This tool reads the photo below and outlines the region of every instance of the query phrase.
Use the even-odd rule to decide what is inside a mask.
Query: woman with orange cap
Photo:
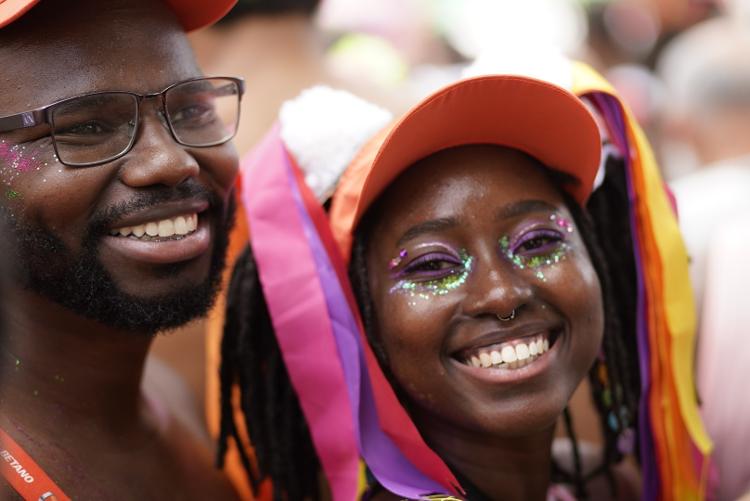
[[[537,78],[505,74],[473,76],[441,89],[394,122],[382,111],[349,95],[317,88],[282,107],[279,122],[243,166],[243,198],[252,240],[235,268],[230,290],[222,354],[222,452],[230,436],[244,444],[233,415],[232,388],[236,383],[257,464],[244,454],[246,469],[255,482],[270,476],[276,499],[319,498],[319,470],[324,472],[334,499],[353,500],[365,490],[373,500],[449,495],[472,499],[571,499],[565,483],[581,498],[594,491],[593,478],[608,479],[612,495],[620,489],[611,467],[637,449],[643,470],[645,499],[697,499],[703,497],[709,445],[697,418],[690,385],[692,325],[689,297],[673,287],[687,274],[687,262],[666,197],[643,136],[611,89],[586,67],[570,64],[570,90]],[[587,374],[605,438],[601,465],[584,469],[567,408],[572,393]],[[562,467],[551,453],[555,424],[562,415],[572,440],[573,468]],[[615,153],[600,163],[600,128],[606,133]],[[599,126],[577,94],[584,95],[601,120]],[[362,477],[359,458],[368,466]]]

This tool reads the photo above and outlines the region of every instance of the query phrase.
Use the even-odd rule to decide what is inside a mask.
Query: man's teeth
[[[514,341],[481,348],[475,351],[467,357],[464,363],[479,368],[496,368],[515,369],[524,367],[549,350],[549,340],[547,334],[540,334],[524,342],[520,342]]]
[[[141,238],[145,235],[149,237],[164,237],[183,236],[193,232],[197,229],[198,223],[198,215],[194,212],[193,214],[180,216],[173,218],[154,221],[135,226],[124,227],[111,230],[110,234],[114,236],[133,236],[137,238]]]

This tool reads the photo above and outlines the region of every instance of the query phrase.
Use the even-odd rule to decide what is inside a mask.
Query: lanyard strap
[[[5,431],[0,428],[0,469],[2,469],[2,475],[19,495],[26,501],[70,501],[69,497],[50,479],[42,469]]]

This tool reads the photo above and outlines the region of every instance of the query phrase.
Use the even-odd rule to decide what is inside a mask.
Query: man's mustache
[[[215,210],[223,207],[223,200],[219,195],[193,180],[182,183],[174,187],[151,187],[140,190],[129,200],[101,209],[93,214],[87,233],[91,237],[97,238],[106,235],[113,224],[117,221],[133,213],[157,206],[163,203],[190,200],[203,200],[209,202],[209,210]]]

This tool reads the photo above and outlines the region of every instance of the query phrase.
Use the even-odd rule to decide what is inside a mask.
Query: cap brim
[[[463,80],[442,89],[420,103],[390,127],[374,137],[362,149],[341,178],[331,206],[331,224],[344,256],[349,256],[352,234],[360,219],[373,202],[398,175],[414,163],[432,154],[451,147],[473,144],[493,144],[521,150],[535,158],[549,168],[571,175],[578,183],[563,187],[583,206],[592,190],[599,163],[601,144],[597,125],[587,108],[575,95],[550,83],[526,77],[506,75],[491,75]]]
[[[220,19],[236,4],[237,0],[165,0],[168,6],[172,9],[185,31],[191,31],[211,25]],[[21,17],[40,0],[0,0],[0,29]]]
[[[40,0],[0,0],[0,28],[1,28],[11,23],[22,16]]]
[[[590,194],[599,164],[601,144],[597,126],[591,114],[577,97],[561,88],[540,80],[515,76],[482,76],[464,80],[443,89],[419,104],[394,125],[376,155],[362,191],[359,205],[365,209],[406,168],[429,155],[451,147],[473,144],[493,144],[521,150],[550,168],[573,176],[579,182],[574,186],[565,187],[582,205]]]

